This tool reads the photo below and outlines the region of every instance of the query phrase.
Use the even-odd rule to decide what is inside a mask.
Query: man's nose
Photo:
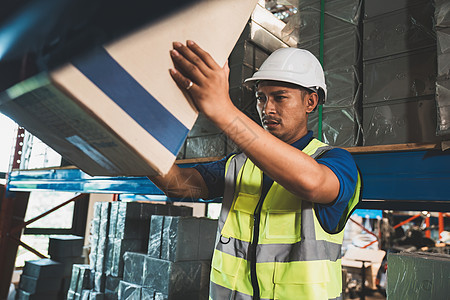
[[[271,114],[275,113],[275,108],[274,101],[268,98],[264,105],[263,110],[263,114]]]

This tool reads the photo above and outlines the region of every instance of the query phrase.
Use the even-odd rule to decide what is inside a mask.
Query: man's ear
[[[306,97],[308,97],[306,100],[306,111],[307,113],[311,113],[315,109],[318,104],[319,97],[317,93],[311,93]]]

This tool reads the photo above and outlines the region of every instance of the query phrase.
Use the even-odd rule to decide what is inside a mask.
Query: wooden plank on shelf
[[[407,143],[405,144],[397,144],[383,145],[371,146],[351,147],[343,148],[351,153],[362,153],[385,152],[411,151],[435,150],[441,150],[441,143],[436,144],[436,143],[431,144],[427,143]]]

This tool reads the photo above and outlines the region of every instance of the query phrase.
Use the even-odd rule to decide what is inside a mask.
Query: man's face
[[[263,81],[258,84],[256,96],[257,98],[257,109],[264,129],[285,142],[290,144],[304,136],[307,132],[307,114],[313,110],[317,103],[318,97],[315,93],[311,94],[301,90],[300,88],[293,84],[274,81]]]

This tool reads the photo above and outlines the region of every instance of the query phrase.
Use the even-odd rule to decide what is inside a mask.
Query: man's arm
[[[335,200],[339,192],[339,181],[335,174],[327,167],[318,163],[313,159],[299,150],[285,143],[267,132],[235,107],[228,96],[228,69],[220,67],[212,58],[212,57],[193,42],[188,42],[186,47],[180,43],[174,43],[174,49],[171,53],[175,68],[170,70],[171,75],[181,89],[189,93],[198,109],[204,113],[212,122],[233,140],[261,170],[292,193],[310,201],[320,203],[329,203]],[[194,83],[191,87],[190,81]]]
[[[195,199],[199,198],[206,199],[208,196],[208,189],[205,182],[199,172],[193,168],[181,168],[174,164],[168,173],[163,176],[150,176],[149,179],[169,197]]]

